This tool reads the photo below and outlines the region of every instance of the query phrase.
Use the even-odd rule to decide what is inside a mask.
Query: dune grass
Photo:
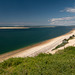
[[[20,58],[11,58],[1,63],[0,64],[0,75],[75,75],[75,47],[68,47],[63,50],[59,51],[55,54],[54,55],[48,54],[39,54],[38,56],[34,57]]]

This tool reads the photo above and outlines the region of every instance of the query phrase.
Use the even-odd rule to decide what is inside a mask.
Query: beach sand
[[[52,49],[54,49],[57,45],[61,44],[63,39],[66,39],[75,34],[75,29],[73,30],[68,33],[58,37],[51,39],[45,41],[31,46],[27,47],[17,50],[10,52],[0,55],[0,61],[2,61],[12,57],[32,57],[36,56],[40,53],[52,53],[52,54],[56,52],[56,50],[52,51]]]

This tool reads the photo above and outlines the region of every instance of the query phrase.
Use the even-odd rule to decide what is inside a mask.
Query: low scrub
[[[1,63],[0,64],[0,75],[75,75],[75,47],[67,47],[69,48],[65,48],[64,50],[59,51],[55,54],[54,55],[48,54],[39,54],[38,56],[34,57],[19,58],[11,58]]]

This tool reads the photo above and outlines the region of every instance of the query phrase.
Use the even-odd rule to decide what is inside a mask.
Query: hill
[[[38,56],[34,57],[20,58],[11,58],[1,63],[0,64],[0,75],[75,75],[75,47],[68,47],[63,50],[59,51],[55,54],[54,55],[48,54],[39,54]]]

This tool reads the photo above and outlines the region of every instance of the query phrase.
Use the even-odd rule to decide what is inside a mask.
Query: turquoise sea
[[[75,28],[74,26],[58,26],[54,27],[42,28],[37,28],[23,29],[14,29],[16,30],[12,29],[8,29],[0,30],[0,54],[4,53],[18,49],[31,45],[44,41],[50,39],[64,34],[68,32],[74,28]]]

